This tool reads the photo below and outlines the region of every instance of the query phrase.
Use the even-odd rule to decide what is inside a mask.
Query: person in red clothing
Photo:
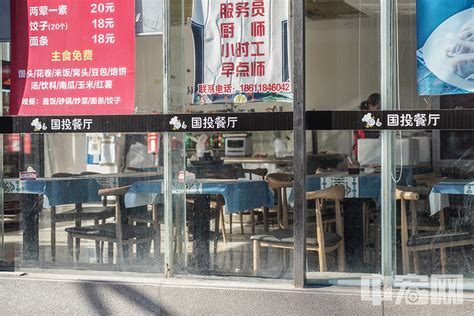
[[[379,131],[369,131],[357,130],[353,132],[354,145],[352,149],[353,155],[357,161],[358,157],[358,140],[368,138],[379,138]],[[380,111],[380,93],[372,93],[366,101],[361,102],[360,107],[360,111]]]
[[[353,156],[357,161],[358,155],[358,140],[361,139],[366,138],[365,136],[365,132],[362,130],[354,130],[353,133],[353,138],[354,142],[352,149]],[[367,111],[368,109],[368,101],[362,101],[360,105],[360,110],[363,111]]]

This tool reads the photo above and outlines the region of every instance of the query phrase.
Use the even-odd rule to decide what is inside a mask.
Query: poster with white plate
[[[474,92],[474,0],[456,1],[441,0],[435,1],[417,0],[417,73],[418,93],[424,95],[461,94]]]

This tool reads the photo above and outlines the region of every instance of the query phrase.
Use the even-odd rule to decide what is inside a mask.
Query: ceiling
[[[306,0],[306,14],[308,18],[315,19],[337,19],[350,18],[373,15],[380,15],[380,0]],[[397,0],[397,10],[399,15],[412,15],[416,13],[416,0]]]

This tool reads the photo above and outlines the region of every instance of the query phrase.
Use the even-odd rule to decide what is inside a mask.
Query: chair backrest
[[[266,180],[271,188],[276,190],[278,189],[292,187],[293,185],[294,177],[292,174],[284,173],[271,173],[273,174],[269,174],[266,176]]]
[[[63,172],[60,172],[52,174],[52,177],[55,178],[60,178],[71,177],[78,176],[78,174],[68,173]]]
[[[88,171],[84,171],[79,174],[82,176],[95,175],[99,175],[102,173]]]
[[[417,218],[416,203],[419,199],[419,194],[415,192],[411,192],[409,187],[398,186],[396,190],[396,199],[400,201],[400,224],[402,245],[406,245],[408,238],[408,229],[407,208],[406,201],[410,201],[410,208],[412,213],[411,217],[412,221],[412,227],[411,231],[412,235],[416,235],[418,231],[417,226]]]
[[[398,187],[396,190],[396,199],[399,200],[411,201],[420,199],[419,198],[419,194],[418,193],[409,191],[409,187],[402,187],[398,186]]]
[[[327,172],[333,172],[338,170],[334,168],[322,168],[320,167],[316,169],[315,173],[316,175],[323,174]]]
[[[286,189],[293,186],[294,177],[292,174],[284,173],[273,173],[266,176],[266,180],[271,189],[277,192],[277,212],[278,220],[283,228],[288,228],[288,212],[287,193]]]
[[[442,180],[448,179],[447,177],[443,177],[441,173],[436,171],[434,172],[414,175],[413,177],[416,182],[417,186],[422,186],[431,187],[438,182]]]
[[[337,185],[328,188],[315,191],[309,192],[306,193],[306,199],[309,200],[317,200],[315,199],[324,200],[328,200],[341,201],[344,199],[345,195],[345,187],[342,185]]]
[[[241,172],[242,171],[237,168],[227,168],[229,169],[221,170],[215,170],[217,171],[207,170],[204,174],[205,178],[224,179],[238,179]]]
[[[252,179],[252,175],[256,175],[262,177],[260,178],[264,179],[268,172],[268,169],[264,168],[249,169],[245,169],[245,168],[241,170],[245,173],[247,173],[250,175],[250,179]]]
[[[130,189],[131,185],[127,186],[111,188],[100,189],[98,192],[98,195],[101,196],[110,196],[123,197],[127,192]]]
[[[341,209],[341,203],[345,197],[345,188],[342,184],[327,188],[306,193],[306,200],[315,200],[316,228],[316,237],[320,251],[325,251],[325,242],[323,224],[321,211],[322,209],[322,205],[324,200],[330,200],[335,202],[335,214],[336,228],[336,232],[342,239],[344,236],[344,228]]]

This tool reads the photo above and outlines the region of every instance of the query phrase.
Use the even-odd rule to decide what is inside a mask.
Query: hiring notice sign
[[[134,60],[135,38],[135,20],[134,1],[102,0],[17,0],[12,2],[12,85],[10,115],[73,115],[130,114],[134,113],[134,83],[135,69]]]
[[[193,5],[192,28],[194,38],[195,60],[195,81],[193,102],[197,104],[229,102],[230,103],[243,103],[257,101],[292,101],[292,88],[289,75],[288,52],[288,0],[194,0]]]

